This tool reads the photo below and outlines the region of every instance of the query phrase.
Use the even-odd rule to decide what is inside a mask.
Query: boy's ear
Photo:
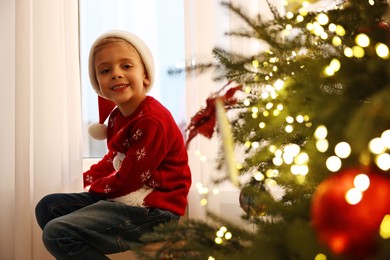
[[[146,75],[143,81],[144,86],[149,86],[150,85],[150,81]]]

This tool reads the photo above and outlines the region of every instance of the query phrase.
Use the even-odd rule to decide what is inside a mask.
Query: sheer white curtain
[[[81,191],[82,158],[81,153],[81,116],[78,41],[78,0],[0,0],[0,31],[1,35],[0,48],[1,55],[0,70],[2,81],[0,100],[0,115],[2,122],[0,133],[1,144],[0,157],[1,172],[0,179],[1,211],[0,218],[0,259],[40,259],[52,259],[44,249],[41,239],[41,233],[35,221],[34,208],[38,200],[46,194],[54,192],[73,191]]]

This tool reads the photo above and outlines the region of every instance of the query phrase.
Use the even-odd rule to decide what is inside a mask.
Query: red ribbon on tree
[[[237,90],[242,89],[242,85],[237,86],[229,89],[224,95],[218,95],[222,90],[230,84],[230,82],[221,89],[221,90],[213,94],[207,98],[206,103],[206,107],[197,112],[191,119],[190,123],[186,129],[186,131],[189,131],[188,138],[186,144],[188,146],[190,142],[196,135],[200,134],[208,138],[211,138],[214,132],[216,121],[216,105],[215,103],[217,98],[222,100],[226,109],[229,109],[229,107],[237,103],[237,99],[233,97]]]

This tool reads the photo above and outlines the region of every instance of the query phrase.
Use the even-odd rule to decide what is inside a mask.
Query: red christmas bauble
[[[379,235],[379,227],[385,215],[390,214],[390,178],[383,174],[372,172],[364,172],[357,168],[352,168],[336,173],[319,184],[316,191],[313,195],[311,209],[312,223],[320,242],[325,244],[336,254],[344,255],[352,259],[365,259],[375,252]],[[358,175],[363,177],[367,180],[364,184],[369,184],[368,188],[364,190],[355,181]],[[360,200],[352,201],[348,199],[347,193],[351,195],[351,192],[362,196]]]

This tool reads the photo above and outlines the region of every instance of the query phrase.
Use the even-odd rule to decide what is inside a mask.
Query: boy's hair
[[[102,96],[99,85],[97,81],[95,69],[94,59],[96,52],[107,46],[120,42],[125,42],[129,44],[130,48],[134,49],[139,56],[144,65],[145,71],[146,74],[150,83],[146,88],[146,92],[149,92],[153,85],[155,73],[154,72],[154,61],[151,52],[148,47],[140,38],[133,34],[126,31],[114,30],[106,33],[97,38],[93,44],[90,50],[89,59],[89,75],[91,84],[97,94]]]
[[[115,37],[107,37],[98,42],[95,46],[93,50],[93,57],[95,57],[96,53],[108,46],[113,45],[119,43],[125,43],[134,51],[140,56],[136,48],[130,43],[127,41],[121,38]],[[142,58],[140,57],[141,61],[143,62]]]
[[[117,37],[108,37],[103,39],[95,45],[92,55],[93,55],[93,59],[92,61],[94,65],[92,66],[95,66],[95,59],[96,53],[105,48],[109,46],[114,45],[120,43],[124,43],[133,51],[137,54],[141,61],[144,67],[146,73],[148,78],[148,76],[147,71],[144,63],[142,58],[137,50],[132,44],[125,40],[121,38]]]

